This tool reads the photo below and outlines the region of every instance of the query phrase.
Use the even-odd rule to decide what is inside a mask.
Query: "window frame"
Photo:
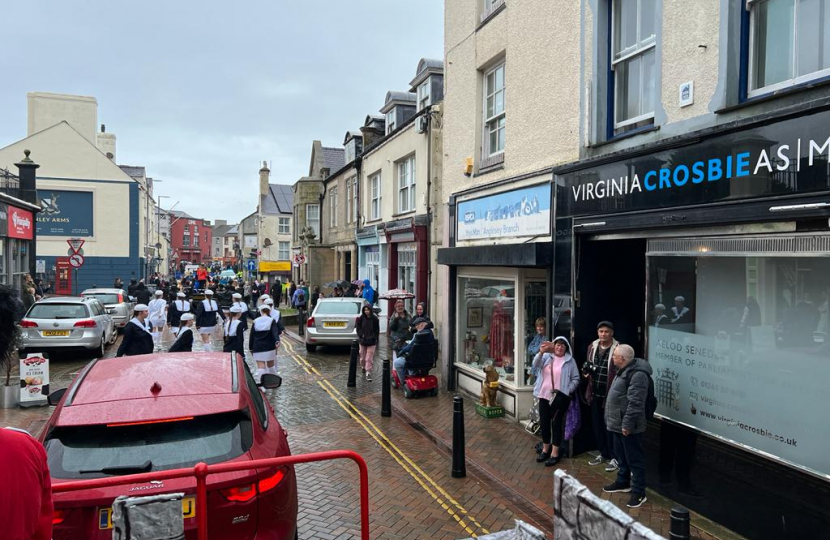
[[[346,180],[346,208],[347,214],[346,219],[346,223],[352,223],[354,220],[355,211],[354,204],[354,179],[350,178]]]
[[[402,214],[412,212],[416,210],[415,190],[416,184],[415,173],[416,169],[415,164],[415,154],[412,154],[396,162],[397,188],[397,192],[398,214]],[[405,199],[407,203],[406,207],[402,203]],[[402,175],[402,169],[406,173]]]
[[[483,21],[498,10],[505,4],[505,0],[481,0],[481,9],[482,9],[479,21]]]
[[[286,234],[286,235],[290,234],[290,218],[286,217],[278,217],[278,234]]]
[[[386,113],[385,118],[385,134],[388,135],[396,129],[397,125],[396,111],[396,107],[394,107]]]
[[[648,120],[654,120],[655,116],[654,110],[623,121],[618,121],[617,116],[620,109],[619,104],[619,87],[617,79],[617,65],[626,64],[637,56],[643,57],[654,49],[656,57],[657,33],[657,22],[655,18],[655,33],[645,40],[641,39],[640,11],[642,0],[637,0],[637,35],[636,44],[627,51],[621,51],[619,58],[615,58],[617,54],[616,49],[617,27],[615,18],[617,2],[623,0],[610,0],[610,51],[609,62],[613,83],[610,87],[610,91],[613,92],[613,104],[612,131],[622,130]],[[644,70],[640,69],[640,101],[642,107],[643,83]],[[658,87],[655,83],[655,108],[656,109]],[[655,0],[655,12],[657,9],[657,2],[662,0]],[[656,58],[655,59],[655,73],[656,71]]]
[[[496,130],[500,129],[505,131],[505,147],[506,145],[506,63],[504,60],[483,72],[483,87],[482,132],[482,158],[486,160],[504,154],[504,148],[493,152],[490,146],[490,138],[492,131],[489,125],[503,119],[504,125]],[[488,117],[487,104],[489,98],[493,96],[495,103],[495,97],[500,91],[502,94],[502,102],[503,104],[501,112]],[[502,72],[503,87],[490,93],[488,86],[488,79],[492,73],[495,86],[496,73],[500,68]]]
[[[381,201],[382,197],[381,186],[381,173],[379,172],[369,177],[369,190],[370,194],[369,203],[370,207],[369,210],[369,214],[371,217],[370,221],[381,219]]]
[[[338,208],[337,193],[338,189],[336,187],[329,190],[329,194],[330,210],[330,227],[337,227],[337,206]]]
[[[420,84],[417,88],[417,101],[418,105],[417,110],[420,111],[430,106],[431,104],[431,77],[427,77],[427,79]]]
[[[290,260],[291,251],[290,242],[286,241],[277,241],[278,256],[278,260]]]
[[[310,203],[306,205],[306,227],[312,229],[315,233],[318,240],[320,237],[321,215],[320,217],[320,204],[316,203]],[[316,218],[310,218],[309,215],[312,208],[316,211]],[[316,226],[312,224],[316,221]]]

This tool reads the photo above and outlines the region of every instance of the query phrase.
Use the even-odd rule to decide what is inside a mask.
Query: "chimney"
[[[269,192],[269,185],[270,171],[267,165],[267,162],[263,161],[262,167],[259,171],[260,180],[259,193],[261,197],[266,196]]]

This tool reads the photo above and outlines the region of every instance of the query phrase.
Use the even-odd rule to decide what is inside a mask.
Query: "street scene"
[[[824,383],[830,376],[830,0],[478,0],[267,3],[232,6],[213,1],[117,6],[95,0],[82,5],[10,2],[9,72],[19,74],[0,89],[0,540],[414,539],[713,540],[824,538],[830,530],[830,431],[820,414],[830,405]]]

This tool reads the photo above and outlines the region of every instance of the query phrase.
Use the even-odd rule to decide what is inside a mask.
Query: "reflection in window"
[[[547,319],[547,290],[545,281],[527,282],[525,286],[525,316],[524,320],[525,348],[525,367],[523,373],[523,384],[528,385],[533,384],[534,380],[530,373],[530,368],[533,359],[542,341],[548,340]]]
[[[513,375],[516,362],[514,339],[515,295],[515,281],[497,278],[459,278],[458,295],[459,317],[459,348],[458,361],[479,369],[489,364],[496,367],[502,380],[506,380],[507,375]]]

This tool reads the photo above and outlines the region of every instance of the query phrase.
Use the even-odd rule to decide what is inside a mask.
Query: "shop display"
[[[499,386],[499,374],[491,364],[483,368],[485,375],[484,381],[482,383],[482,387],[480,399],[481,404],[486,407],[493,407],[498,405],[497,398],[497,394]]]
[[[504,358],[508,357],[512,358],[514,349],[514,337],[513,318],[511,314],[504,310],[501,300],[494,303],[489,332],[489,356],[494,359],[494,365],[502,367],[504,362]]]

